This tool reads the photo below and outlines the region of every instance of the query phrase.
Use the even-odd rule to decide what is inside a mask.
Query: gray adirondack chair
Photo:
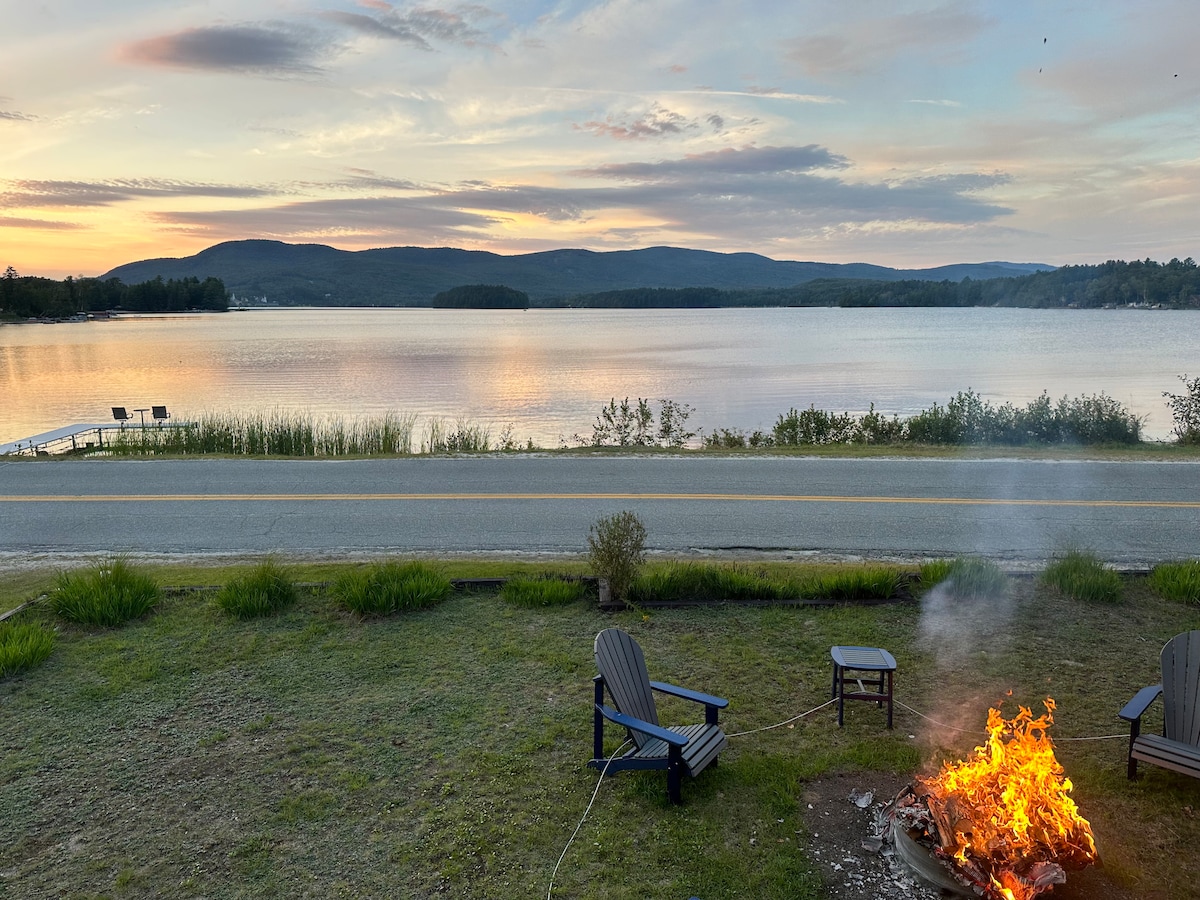
[[[1138,760],[1195,777],[1200,777],[1200,629],[1176,635],[1166,643],[1161,653],[1162,683],[1142,689],[1117,715],[1130,723],[1130,732],[1127,774],[1129,779],[1136,778]],[[1163,735],[1141,734],[1141,718],[1150,705],[1161,693],[1164,706]]]
[[[594,679],[595,696],[594,717],[594,756],[588,765],[610,775],[625,770],[666,770],[668,797],[671,803],[681,803],[681,779],[683,772],[694,777],[710,765],[715,765],[720,752],[729,745],[718,723],[718,711],[729,704],[725,699],[649,679],[641,647],[631,636],[616,627],[599,632],[593,644],[598,674]],[[659,692],[705,705],[705,722],[701,724],[667,728],[660,725],[653,692]],[[606,720],[626,728],[635,746],[623,755],[610,760],[604,754],[604,724]],[[605,690],[611,695],[615,709],[605,705]]]

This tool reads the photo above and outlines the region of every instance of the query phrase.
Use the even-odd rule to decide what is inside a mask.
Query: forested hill
[[[436,294],[467,284],[503,285],[527,294],[534,306],[581,295],[638,288],[710,288],[735,291],[788,288],[818,279],[856,279],[888,283],[911,279],[958,282],[967,277],[977,281],[1021,275],[1052,268],[1041,264],[990,263],[954,265],[928,269],[900,270],[875,265],[780,261],[750,253],[729,254],[665,247],[628,251],[559,250],[510,256],[448,248],[389,248],[352,252],[321,245],[296,245],[272,241],[250,240],[218,244],[190,257],[149,260],[122,265],[101,277],[136,283],[157,278],[218,277],[240,302],[253,297],[284,305],[430,305]]]

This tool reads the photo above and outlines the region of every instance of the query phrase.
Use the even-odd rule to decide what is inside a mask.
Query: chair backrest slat
[[[600,632],[595,639],[594,648],[596,665],[618,711],[657,725],[659,721],[642,650],[635,640],[620,629],[612,628]],[[634,741],[640,748],[648,738],[643,733],[631,730]]]
[[[1200,747],[1200,630],[1194,630],[1174,636],[1164,647],[1161,656],[1164,710],[1164,732],[1167,738]]]

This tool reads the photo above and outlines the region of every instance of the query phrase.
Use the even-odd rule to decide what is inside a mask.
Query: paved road
[[[1036,562],[1069,547],[1093,550],[1111,561],[1132,566],[1197,555],[1200,517],[1200,463],[763,458],[582,458],[519,456],[486,458],[335,461],[195,460],[161,461],[80,460],[0,462],[0,553],[9,556],[105,552],[334,554],[345,552],[574,552],[584,550],[588,526],[603,514],[631,508],[646,522],[651,548],[670,552],[752,550],[843,556],[906,557],[975,553],[1003,560]]]

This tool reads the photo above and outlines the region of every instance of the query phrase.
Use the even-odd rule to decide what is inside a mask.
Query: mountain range
[[[789,287],[819,279],[962,281],[1019,276],[1055,268],[1046,264],[995,262],[950,265],[925,269],[897,269],[863,263],[841,264],[775,260],[753,253],[725,253],[669,247],[604,252],[564,249],[509,256],[488,252],[446,248],[402,247],[347,251],[319,244],[293,244],[264,240],[242,240],[217,244],[189,257],[142,260],[119,266],[102,276],[134,284],[155,279],[220,278],[238,301],[261,300],[282,305],[359,306],[429,306],[437,293],[466,284],[501,284],[526,293],[535,304],[558,298],[635,288],[681,288],[756,289]]]

